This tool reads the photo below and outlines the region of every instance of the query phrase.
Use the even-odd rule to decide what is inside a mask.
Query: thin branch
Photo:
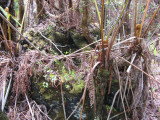
[[[142,35],[142,39],[144,37],[150,26],[153,21],[153,20],[155,17],[160,8],[160,5],[155,12],[147,27]]]
[[[10,76],[10,80],[8,85],[7,90],[5,94],[4,101],[2,101],[3,105],[2,103],[2,113],[3,111],[5,106],[9,93],[11,86],[12,76],[12,72],[11,70]],[[5,88],[4,87],[4,89],[5,89]]]
[[[113,106],[115,102],[115,100],[117,96],[120,91],[120,88],[115,94],[113,99],[111,107],[108,115],[107,120],[109,120],[111,112],[112,112]]]
[[[134,54],[133,54],[131,62],[132,65],[136,57],[136,53]],[[127,70],[128,75],[129,74],[132,66],[130,65]]]
[[[116,26],[121,18],[127,6],[129,0],[127,0],[121,13],[118,18],[116,22],[110,31],[107,36],[106,41],[108,41],[110,35],[113,31]]]
[[[62,81],[60,87],[61,87],[61,91],[62,103],[63,107],[64,115],[65,120],[66,120],[66,113],[65,108],[64,97],[62,87]]]
[[[35,120],[33,110],[32,112],[31,106],[28,99],[27,95],[25,93],[25,95],[29,108],[30,111],[32,116],[32,120]]]
[[[134,34],[136,37],[136,31],[137,19],[137,0],[135,0],[135,8],[134,13],[135,11],[135,15],[134,18],[135,16],[134,21]]]
[[[128,82],[129,78],[129,74],[127,72],[127,76],[126,80],[127,78],[124,91],[123,95],[123,99],[122,97],[123,101],[126,93]]]
[[[82,98],[81,98],[77,106],[76,107],[66,120],[69,120],[70,118],[76,111],[80,105],[82,101]]]
[[[127,117],[127,116],[124,103],[122,95],[122,86],[120,78],[119,69],[117,63],[116,61],[116,64],[117,72],[119,83],[120,95],[123,107],[125,115],[125,119],[128,120]]]
[[[47,3],[45,3],[40,11],[33,21],[31,25],[32,26],[36,20],[42,12],[43,11],[45,6],[47,5],[48,1],[48,0],[45,2]]]
[[[148,0],[147,5],[145,9],[145,14],[144,12],[143,18],[141,24],[140,34],[141,36],[141,33],[143,25],[145,18],[145,17],[147,10],[150,0]]]
[[[116,56],[126,62],[134,67],[145,74],[146,75],[151,79],[155,81],[160,84],[160,82],[158,80],[154,79],[154,77],[150,75],[135,65],[131,63],[122,57],[118,56],[120,55],[114,54]]]
[[[122,112],[110,118],[110,120],[120,115],[124,114],[124,112]],[[127,113],[129,110],[126,110]]]
[[[39,107],[35,101],[34,102],[41,113],[45,115],[49,120],[53,120],[49,117],[48,116],[48,115],[43,112]]]
[[[102,45],[101,47],[102,51],[102,55],[100,56],[101,58],[100,59],[104,67],[105,65],[105,57],[104,44],[105,44],[103,30],[103,22],[104,8],[104,0],[102,0],[102,4],[101,15],[101,35],[102,43],[101,41]],[[108,45],[108,41],[106,44]]]
[[[9,24],[11,28],[17,32],[18,34],[22,36],[22,38],[23,38],[32,46],[42,54],[43,54],[39,49],[35,47],[32,43],[19,32],[8,20],[0,13],[0,17],[8,24]]]
[[[47,38],[39,31],[38,31],[43,38],[44,38],[54,45],[57,50],[63,55],[65,55],[61,52],[63,51],[60,51],[56,44],[52,42],[53,41]]]
[[[68,55],[69,56],[73,56],[71,55],[77,54],[75,53],[81,54],[77,52],[79,52],[79,51],[83,50],[88,47],[101,41],[101,40],[102,39],[98,40],[88,45],[87,45],[84,47]],[[115,47],[121,44],[128,43],[128,41],[132,40],[137,37],[132,37],[130,38],[129,38],[120,42],[114,44],[113,47]],[[95,50],[90,50],[92,51],[84,51],[86,52],[90,52],[88,53],[93,52],[95,51]],[[103,50],[99,49],[101,50],[97,50],[96,51],[96,52],[100,52]],[[109,48],[104,48],[104,50],[107,50]],[[85,52],[80,52],[83,53]],[[133,40],[133,42],[134,42],[134,41]]]

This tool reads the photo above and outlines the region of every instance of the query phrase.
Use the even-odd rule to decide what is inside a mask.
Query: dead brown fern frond
[[[21,95],[27,94],[27,93],[30,89],[30,78],[32,75],[33,74],[32,69],[35,64],[36,63],[38,58],[39,58],[40,54],[38,51],[29,51],[31,52],[26,52],[24,55],[20,56],[19,57],[17,63],[18,61],[18,66],[17,64],[18,69],[19,70],[15,71],[15,75],[13,87],[14,89],[14,91],[16,94],[17,95],[23,94]]]
[[[31,120],[32,118],[31,112],[29,108],[26,99],[25,101],[21,101],[18,105],[17,103],[16,112],[13,107],[10,106],[9,109],[9,111],[7,115],[9,119],[10,120],[16,120],[14,119],[18,120],[16,119],[21,120]],[[35,101],[31,101],[30,104],[32,111],[33,111],[35,120],[39,120],[41,119],[46,120],[50,120],[52,119],[48,117],[47,108],[43,105],[38,105]]]

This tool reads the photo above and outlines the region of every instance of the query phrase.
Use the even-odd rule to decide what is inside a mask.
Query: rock
[[[60,88],[60,84],[56,89],[56,87],[52,87],[50,83],[48,86],[48,88],[44,88],[43,83],[45,80],[44,81],[43,78],[40,81],[36,82],[33,80],[32,79],[31,98],[33,99],[39,104],[44,104],[47,108],[49,110],[49,114],[53,120],[54,119],[56,118],[59,120],[64,119],[63,109],[62,104],[62,100]],[[69,116],[76,107],[78,104],[82,95],[82,89],[80,89],[81,87],[78,88],[78,90],[75,88],[71,90],[66,89],[65,84],[65,82],[63,86],[63,90],[65,105],[66,113],[67,117]],[[83,120],[92,120],[93,118],[93,113],[94,115],[92,108],[90,108],[90,104],[89,99],[87,94],[86,97],[84,109],[82,117]],[[81,107],[77,109],[75,113],[70,119],[71,120],[79,120],[81,111]],[[79,86],[83,86],[81,85],[84,84],[84,82],[80,82],[83,84],[79,84]]]

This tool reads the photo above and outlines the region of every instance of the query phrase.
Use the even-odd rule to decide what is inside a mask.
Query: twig
[[[67,57],[71,56],[69,57],[74,56],[81,55],[82,54],[95,52],[95,50],[93,50],[77,53],[80,51],[86,48],[87,47],[93,45],[91,44],[96,44],[96,43],[101,41],[101,39],[88,45],[72,53],[68,55],[66,55]],[[113,47],[115,47],[121,44],[127,43],[129,41],[134,39],[136,37],[133,37],[129,38],[125,40],[120,42],[113,45]],[[97,53],[101,52],[103,50],[99,49],[101,50],[96,50]],[[109,48],[104,48],[104,50],[107,50]]]
[[[33,21],[31,25],[32,26],[36,20],[42,12],[44,9],[44,8],[47,4],[48,0],[47,0],[45,4],[42,8],[40,12],[38,14]]]
[[[7,6],[5,6],[9,8],[11,3],[11,0],[8,0]]]
[[[160,8],[160,4],[159,6],[155,12],[147,27],[142,35],[142,39],[144,37],[150,26],[153,21],[153,20],[155,17]]]
[[[102,45],[101,46],[102,52],[100,56],[100,60],[104,67],[105,65],[105,55],[104,46],[105,48],[104,44],[106,43],[108,47],[108,40],[104,41],[104,37],[103,28],[103,21],[104,17],[103,19],[104,13],[104,0],[102,0],[101,14],[101,37],[102,41],[101,42]]]
[[[10,80],[8,85],[7,90],[5,94],[4,101],[2,101],[2,112],[3,112],[7,99],[11,85],[12,77],[12,69],[10,75]],[[5,86],[3,89],[5,90]],[[5,81],[4,80],[4,82],[5,82]]]
[[[66,115],[65,106],[63,93],[62,86],[62,81],[61,83],[60,87],[61,85],[61,90],[62,102],[63,107],[64,115],[65,120],[66,120]]]
[[[88,45],[87,45],[84,47],[70,54],[70,55],[73,54],[74,54],[90,46],[99,42],[101,42],[101,39],[100,39],[96,41]],[[132,40],[136,37],[131,37],[127,39],[117,43],[113,45],[113,47],[117,46],[126,42],[130,40]],[[105,48],[104,50],[108,49],[109,48]],[[101,52],[100,50],[99,52]]]
[[[57,50],[63,55],[65,55],[61,52],[63,51],[60,51],[56,44],[52,42],[53,41],[47,38],[39,31],[38,31],[43,38],[44,38],[54,45]]]
[[[140,34],[141,36],[141,33],[143,25],[145,18],[145,17],[148,7],[150,0],[148,0],[147,3],[143,17],[141,24]]]
[[[8,20],[0,13],[0,17],[8,24],[9,24],[12,29],[16,31],[20,36],[21,34],[22,39],[23,38],[32,46],[42,54],[43,54],[39,49],[35,47],[32,43],[19,32]]]
[[[114,54],[116,56],[124,61],[128,63],[137,69],[142,72],[150,78],[160,84],[160,82],[158,80],[154,79],[154,77],[150,75],[135,65],[131,63],[122,57],[118,56],[120,55]]]
[[[2,84],[3,84],[2,90],[1,93],[2,91],[1,95],[2,99],[1,98],[2,102],[1,105],[2,103],[1,109],[3,113],[3,107],[4,109],[3,105],[4,107],[4,101],[5,91],[6,81],[4,80]]]
[[[134,54],[133,54],[131,62],[132,65],[136,57],[136,53]],[[129,74],[132,66],[130,65],[127,70],[128,75]]]
[[[32,116],[32,120],[35,120],[33,111],[32,111],[28,98],[26,94],[25,95],[26,99],[30,110]]]
[[[155,42],[159,40],[160,40],[160,37],[159,37],[154,40],[148,43],[147,46],[149,46]]]
[[[125,20],[126,17],[129,11],[128,9],[130,5],[131,0],[128,0],[126,1],[124,9],[122,10],[123,12],[121,13],[121,17],[123,15],[124,10],[126,6],[126,13],[124,15],[120,23],[120,25],[117,27],[117,29],[115,29],[112,36],[112,38],[110,43],[108,47],[108,51],[107,50],[106,59],[108,61],[110,54],[112,48],[115,40],[115,41],[117,34],[120,28]],[[106,37],[108,38],[109,36]],[[117,21],[117,22],[119,22]],[[120,19],[119,20],[120,20]],[[109,34],[108,34],[109,35]]]
[[[127,0],[123,8],[121,13],[116,21],[116,23],[115,23],[110,31],[107,36],[106,41],[108,41],[110,35],[113,31],[121,18],[126,8],[129,1],[130,0]]]
[[[122,100],[124,100],[124,99],[126,92],[128,83],[129,77],[129,73],[127,73],[127,78],[124,91]]]
[[[78,105],[76,107],[66,120],[69,120],[70,118],[76,111],[80,105],[82,101],[82,98],[81,98]]]
[[[14,117],[13,115],[14,120],[16,119],[17,105],[16,107],[17,103],[17,93],[15,97],[14,110]],[[19,87],[15,88],[18,89],[18,88]]]
[[[1,30],[4,40],[8,40],[7,39],[2,28],[1,23],[0,26]]]
[[[127,117],[126,111],[125,108],[123,99],[122,94],[122,86],[120,78],[120,76],[118,66],[116,61],[116,63],[117,72],[119,83],[120,95],[123,107],[125,115],[125,119],[128,120]]]
[[[125,112],[122,112],[110,118],[110,120],[124,113]],[[127,113],[129,110],[126,110]]]
[[[111,112],[112,112],[113,106],[115,102],[115,100],[117,96],[120,91],[120,88],[115,94],[113,99],[111,107],[108,115],[107,120],[109,120]]]
[[[49,116],[45,114],[39,107],[35,101],[34,102],[41,113],[43,113],[49,120],[53,120],[52,119],[48,117]]]

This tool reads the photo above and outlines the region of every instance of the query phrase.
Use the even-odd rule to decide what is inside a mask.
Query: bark
[[[45,9],[43,7],[43,0],[36,0],[37,8],[37,15],[40,14],[39,17],[39,19],[43,19],[45,14]],[[42,9],[43,9],[43,10],[42,11]]]
[[[72,0],[68,0],[69,2],[69,8],[73,7],[72,6]]]
[[[60,13],[63,13],[64,11],[64,5],[63,0],[59,0],[59,7]]]
[[[82,31],[83,35],[86,39],[88,43],[92,43],[93,41],[93,39],[89,36],[88,23],[88,15],[89,17],[88,9],[89,1],[87,0],[83,0],[83,5],[84,3],[83,8],[83,12],[82,25]]]
[[[9,7],[10,11],[10,14],[13,16],[15,16],[15,9],[14,0],[11,0],[11,3]],[[12,41],[16,41],[16,33],[11,27],[11,37]],[[10,21],[12,25],[16,27],[16,24],[15,19],[14,21],[11,17]]]
[[[13,16],[15,16],[14,3],[14,1],[12,0],[0,0],[0,6],[1,6],[5,9],[7,6],[9,9],[9,13]],[[2,28],[7,39],[9,39],[8,32],[8,27],[5,21],[3,21],[0,17],[0,22],[2,26]],[[11,31],[11,39],[14,41],[16,41],[15,33],[16,33],[12,28]],[[10,22],[13,23],[11,24],[15,26],[16,25],[15,21],[11,18],[10,17]]]
[[[20,0],[18,1],[19,5],[19,22],[21,23],[23,18],[24,12],[24,4],[23,0]]]
[[[70,24],[74,24],[72,23],[73,15],[72,4],[72,0],[68,0],[69,4],[70,12],[69,18]]]

